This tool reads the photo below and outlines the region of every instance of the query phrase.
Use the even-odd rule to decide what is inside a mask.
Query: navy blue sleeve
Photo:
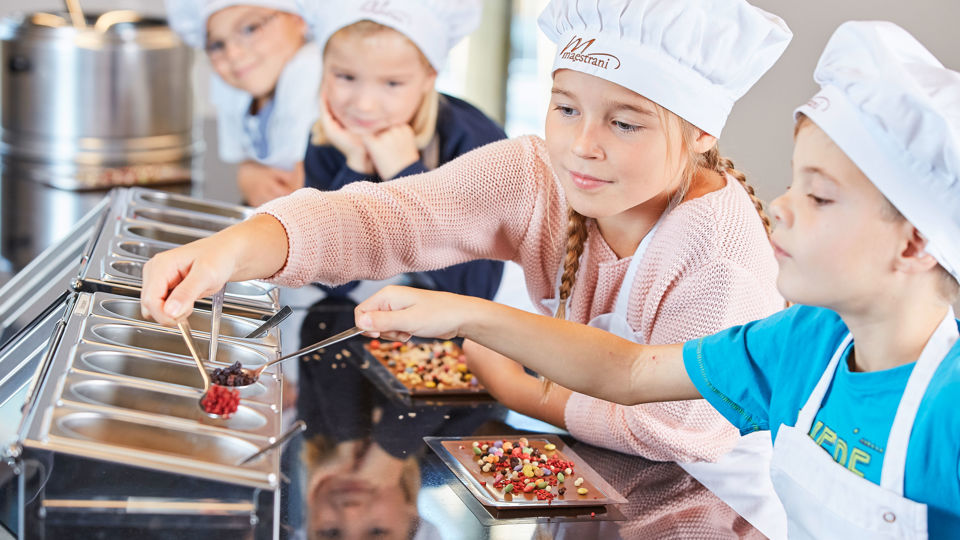
[[[305,186],[325,191],[335,191],[351,183],[371,179],[371,175],[358,172],[351,169],[347,166],[345,156],[331,145],[318,145],[308,144],[304,159]]]
[[[487,299],[493,299],[499,287],[502,276],[504,264],[502,261],[486,260],[476,260],[437,270],[419,273],[428,277],[430,284],[423,284],[423,286],[434,289]],[[415,276],[414,283],[418,284]]]
[[[440,151],[440,161],[441,165],[481,146],[507,138],[504,129],[478,109],[467,102],[451,96],[443,95],[437,121],[437,132],[440,137],[441,146]]]
[[[399,172],[394,178],[398,178],[424,173],[428,171],[422,160],[417,160]]]

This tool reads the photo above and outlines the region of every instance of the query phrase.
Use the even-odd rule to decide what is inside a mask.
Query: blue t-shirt
[[[686,371],[702,396],[744,433],[769,429],[775,440],[780,425],[794,426],[799,413],[848,331],[840,317],[830,309],[796,306],[764,319],[685,343],[683,353]],[[928,505],[928,527],[931,537],[960,537],[960,354],[959,341],[937,369],[921,402],[910,437],[906,461],[904,492],[907,498]],[[847,366],[848,347],[811,429],[812,438],[853,474],[859,474],[878,484],[883,453],[894,416],[914,364],[877,372],[852,374]]]

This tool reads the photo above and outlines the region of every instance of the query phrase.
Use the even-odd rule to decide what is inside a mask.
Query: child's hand
[[[405,341],[413,335],[424,337],[447,339],[458,336],[463,319],[471,310],[472,298],[449,293],[394,286],[389,286],[382,289],[355,308],[356,323],[368,336],[401,341]]]
[[[377,172],[381,179],[390,180],[406,168],[420,159],[419,149],[416,147],[414,130],[407,124],[404,124],[388,128],[374,135],[364,136],[363,142]]]
[[[359,173],[368,174],[373,174],[375,169],[361,137],[348,131],[333,115],[325,98],[321,96],[320,119],[327,140],[346,157],[346,163],[349,168]]]
[[[269,167],[252,161],[246,161],[238,166],[237,182],[246,202],[252,206],[258,206],[276,198],[287,195],[298,188],[297,183],[298,177],[296,171],[286,171]]]
[[[190,314],[196,301],[217,291],[229,281],[240,281],[271,276],[282,268],[286,260],[288,243],[283,225],[272,216],[260,214],[208,237],[156,255],[144,265],[142,276],[141,311],[144,317],[168,326],[174,326],[178,320]]]

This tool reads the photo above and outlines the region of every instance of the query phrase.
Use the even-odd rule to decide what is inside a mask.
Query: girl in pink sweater
[[[783,21],[741,0],[725,0],[710,6],[695,0],[660,0],[614,8],[576,0],[553,0],[540,17],[541,28],[559,45],[545,139],[523,137],[484,146],[432,172],[380,184],[355,183],[337,192],[302,190],[264,206],[256,217],[211,237],[157,256],[145,266],[142,303],[145,314],[169,325],[189,312],[195,299],[215,291],[226,281],[267,277],[293,287],[314,281],[335,284],[357,279],[382,279],[401,272],[430,270],[481,258],[517,261],[524,268],[529,295],[544,313],[595,326],[642,343],[666,343],[696,337],[779,310],[784,304],[775,287],[776,265],[758,202],[742,176],[717,150],[717,138],[734,102],[775,62],[792,36]],[[702,400],[624,407],[552,387],[540,405],[541,387],[533,377],[509,380],[484,372],[483,382],[507,405],[564,426],[588,442],[659,460],[715,460],[739,441],[737,432]],[[491,354],[472,347],[478,357]]]
[[[839,26],[828,43],[813,74],[821,90],[796,110],[791,188],[771,204],[778,225],[771,238],[779,264],[778,288],[797,305],[768,317],[680,344],[662,345],[638,344],[583,325],[541,317],[489,302],[405,288],[386,288],[357,307],[356,324],[375,337],[378,331],[442,338],[456,335],[481,342],[562,383],[596,396],[627,404],[703,397],[744,433],[770,433],[775,440],[769,475],[785,508],[790,539],[849,538],[892,539],[960,538],[960,409],[960,323],[951,307],[960,297],[960,73],[947,68],[907,31],[886,21],[850,21]],[[750,479],[740,479],[735,488],[751,489]],[[531,347],[529,335],[545,338]]]

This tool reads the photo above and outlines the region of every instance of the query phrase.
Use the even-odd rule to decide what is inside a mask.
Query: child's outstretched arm
[[[210,236],[158,254],[145,264],[143,271],[141,298],[141,311],[144,316],[169,326],[175,326],[177,320],[191,314],[195,300],[216,292],[229,281],[240,281],[271,276],[282,268],[286,260],[288,243],[283,225],[270,215],[258,215]]]
[[[477,342],[519,362],[561,385],[579,392],[626,405],[657,401],[670,401],[701,398],[683,366],[682,345],[642,346],[599,329],[572,322],[530,313],[478,298],[402,287],[386,287],[356,307],[357,325],[367,331],[368,335],[404,340],[412,335],[437,338],[463,337]]]

